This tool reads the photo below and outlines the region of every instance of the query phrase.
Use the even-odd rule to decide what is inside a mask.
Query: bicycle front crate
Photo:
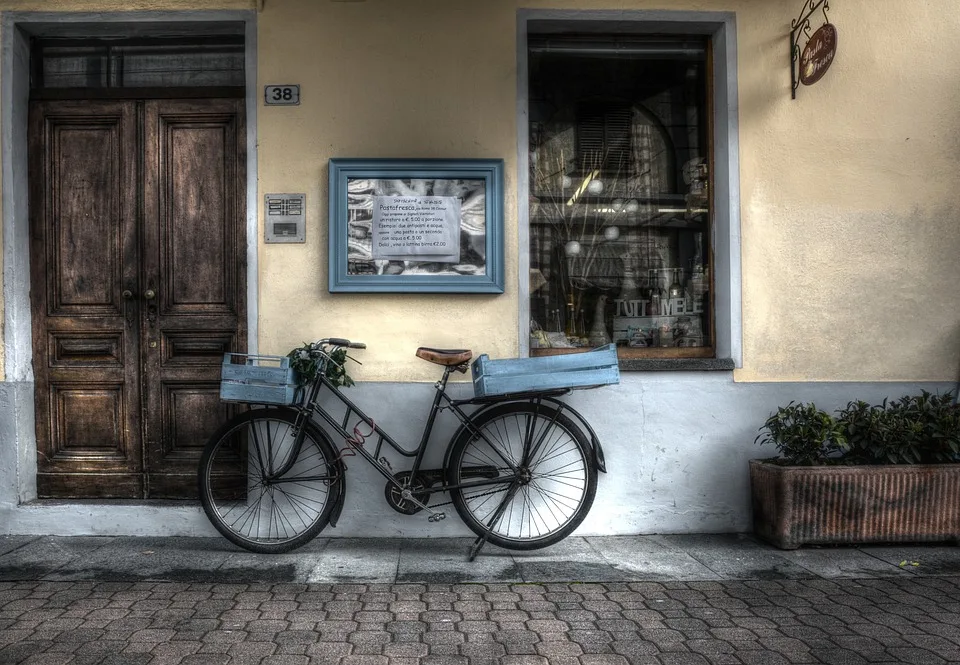
[[[486,354],[481,355],[471,364],[475,397],[565,388],[588,388],[619,383],[619,371],[616,348],[613,343],[587,352],[528,358],[490,360]]]
[[[290,359],[286,357],[232,353],[225,353],[221,371],[220,397],[223,401],[289,405],[294,402],[297,384],[295,371],[290,366]]]

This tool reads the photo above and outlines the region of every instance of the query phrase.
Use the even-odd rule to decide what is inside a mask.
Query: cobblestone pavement
[[[960,576],[903,576],[874,578],[734,580],[602,583],[386,584],[227,584],[131,581],[0,581],[0,664],[231,664],[300,665],[326,663],[341,665],[702,665],[714,664],[785,665],[792,663],[960,663]]]

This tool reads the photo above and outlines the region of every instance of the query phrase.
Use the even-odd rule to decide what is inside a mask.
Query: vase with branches
[[[561,288],[553,294],[567,321],[566,331],[569,338],[575,327],[569,318],[582,310],[593,314],[598,295],[610,296],[620,287],[627,264],[633,269],[633,258],[624,249],[625,238],[621,238],[621,225],[638,216],[640,207],[626,181],[625,169],[603,170],[604,156],[593,152],[576,167],[570,164],[562,148],[534,168],[534,190],[537,194],[532,206],[534,217],[544,225],[552,240],[553,247],[555,283]],[[584,330],[576,340],[580,344],[589,344]],[[596,329],[598,324],[595,319],[591,327]]]

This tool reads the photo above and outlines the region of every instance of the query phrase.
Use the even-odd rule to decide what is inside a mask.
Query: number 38
[[[299,104],[299,86],[268,86],[266,90],[266,102],[269,104]]]

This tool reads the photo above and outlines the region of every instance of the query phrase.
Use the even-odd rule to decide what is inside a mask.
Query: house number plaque
[[[300,105],[300,88],[299,84],[289,84],[287,85],[265,85],[265,105]]]

